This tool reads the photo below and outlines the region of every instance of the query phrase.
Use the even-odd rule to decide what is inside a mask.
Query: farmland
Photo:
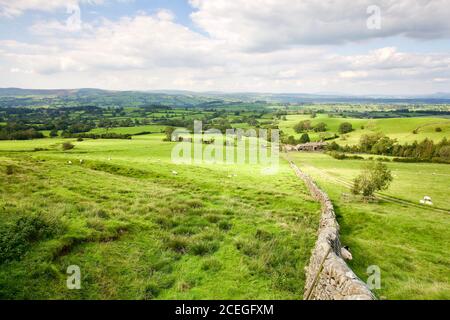
[[[304,278],[303,270],[315,239],[315,232],[319,216],[319,205],[312,200],[302,184],[284,162],[276,176],[261,175],[260,168],[254,166],[174,165],[170,160],[171,143],[164,142],[161,134],[135,136],[130,140],[86,140],[82,142],[72,141],[75,146],[71,151],[63,152],[60,147],[62,139],[44,139],[17,142],[6,141],[0,142],[1,216],[3,259],[9,258],[0,265],[0,294],[2,298],[51,299],[200,299],[209,298],[226,299],[235,298],[258,299],[299,299],[303,288]],[[33,225],[38,223],[46,227],[47,233],[33,238],[12,238],[7,236],[20,227],[19,220]],[[70,265],[79,265],[82,271],[83,290],[68,290],[65,286],[65,270]],[[12,174],[6,175],[6,166],[14,169]],[[19,250],[7,250],[9,244]],[[38,146],[46,151],[33,151]]]
[[[393,198],[367,202],[352,198],[347,185],[358,173],[365,161],[357,160],[337,160],[327,155],[316,153],[290,153],[289,157],[301,168],[313,177],[330,196],[335,206],[341,229],[341,241],[352,249],[354,260],[348,263],[361,278],[367,277],[366,268],[371,265],[378,265],[381,270],[381,290],[374,290],[381,299],[450,299],[450,286],[448,249],[450,245],[450,236],[448,232],[450,227],[448,193],[450,170],[446,164],[435,164],[387,163],[394,176],[394,181],[389,190],[383,193]],[[419,201],[426,195],[432,197],[435,205],[431,208],[418,205]],[[435,210],[436,206],[445,210]],[[402,204],[396,201],[403,200]]]
[[[285,121],[280,121],[280,129],[286,132],[287,135],[299,135],[294,132],[293,128],[296,123],[306,120],[310,120],[312,125],[315,125],[322,122],[327,125],[326,137],[335,134],[339,135],[338,129],[340,124],[344,122],[350,122],[355,130],[337,139],[336,141],[341,144],[353,145],[358,143],[361,135],[376,132],[380,132],[393,139],[397,139],[400,143],[419,141],[427,138],[438,141],[444,137],[450,138],[450,119],[446,118],[421,117],[417,118],[392,118],[370,119],[331,117],[325,114],[318,114],[314,119],[307,115],[288,115]],[[310,136],[312,140],[320,140],[320,133],[312,133]],[[441,132],[436,132],[436,128],[440,128]],[[417,129],[416,133],[412,132]]]
[[[354,259],[348,263],[362,280],[367,279],[366,268],[371,265],[379,266],[382,273],[382,287],[374,292],[380,299],[446,299],[450,297],[448,271],[449,223],[448,180],[450,173],[447,160],[449,146],[437,142],[449,137],[450,123],[447,106],[421,106],[421,116],[414,116],[416,108],[386,106],[286,105],[278,103],[238,101],[234,98],[218,100],[211,97],[155,95],[124,93],[104,94],[81,92],[78,96],[35,96],[24,98],[0,98],[0,258],[0,298],[7,299],[301,299],[305,282],[304,270],[315,242],[321,209],[288,165],[289,158],[312,176],[329,195],[335,204],[344,245],[350,246]],[[280,157],[279,171],[268,175],[263,165],[246,162],[242,164],[176,164],[170,155],[177,142],[170,142],[167,134],[180,127],[192,132],[194,120],[201,121],[204,129],[217,129],[221,132],[234,128],[253,129],[258,135],[261,129],[280,129],[282,144],[292,134],[297,140],[303,133],[294,132],[294,126],[301,121],[310,120],[312,127],[324,122],[326,130],[318,132],[311,129],[307,131],[312,141],[328,138],[340,146],[359,144],[362,136],[379,132],[403,144],[430,138],[435,144],[430,149],[440,157],[412,158],[402,154],[410,163],[394,162],[392,157],[382,154],[350,154],[352,149],[338,151],[360,159],[338,160],[324,153],[291,152]],[[366,201],[350,194],[349,187],[370,157],[383,160],[392,172],[394,180],[389,189],[377,195],[377,200]],[[82,290],[68,290],[66,286],[67,268],[73,265],[80,266]],[[345,134],[338,132],[343,122],[351,122],[353,130]],[[418,203],[425,195],[433,198],[433,206],[425,207]],[[214,140],[223,142],[221,138],[211,136],[203,142],[202,151]],[[190,141],[181,142],[190,147]],[[246,142],[254,138],[243,137]]]

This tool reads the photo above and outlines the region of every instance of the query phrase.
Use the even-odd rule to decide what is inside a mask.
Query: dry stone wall
[[[290,164],[297,176],[304,181],[313,197],[321,203],[322,211],[317,240],[308,265],[305,269],[306,273],[306,281],[304,299],[317,300],[373,300],[376,298],[364,282],[360,280],[344,261],[341,256],[341,245],[339,237],[339,225],[337,222],[333,205],[327,194],[321,190],[309,176],[301,171],[292,161]]]

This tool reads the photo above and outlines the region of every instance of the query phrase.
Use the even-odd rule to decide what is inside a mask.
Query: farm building
[[[324,150],[327,145],[327,143],[323,142],[307,142],[309,143],[300,144],[296,146],[297,151],[315,151]]]
[[[307,142],[309,143],[299,144],[295,146],[291,145],[286,145],[284,146],[284,150],[288,152],[293,151],[319,151],[324,150],[327,145],[327,143],[323,142]]]

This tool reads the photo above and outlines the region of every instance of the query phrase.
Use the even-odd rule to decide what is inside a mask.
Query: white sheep
[[[350,251],[350,248],[347,246],[345,246],[341,248],[341,256],[342,256],[344,260],[352,260],[352,255]]]
[[[70,166],[72,163],[72,161],[69,160],[68,163]]]
[[[177,175],[178,175],[178,172],[176,171],[172,171],[172,174]]]
[[[80,164],[83,164],[84,160],[82,159],[79,160]]]

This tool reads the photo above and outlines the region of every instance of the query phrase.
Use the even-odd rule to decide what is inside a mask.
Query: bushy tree
[[[173,127],[166,127],[164,130],[165,136],[166,136],[164,140],[167,141],[172,141],[172,135],[175,130],[175,128]]]
[[[356,177],[353,181],[352,193],[356,195],[362,194],[365,198],[373,196],[376,191],[386,190],[389,186],[393,179],[391,172],[388,168],[387,165],[381,162],[370,162],[363,170],[360,175]]]
[[[294,130],[296,133],[300,133],[306,131],[311,130],[312,127],[311,122],[310,120],[303,120],[305,121],[301,121],[294,126]]]
[[[306,133],[304,133],[300,138],[300,143],[305,143],[310,142],[310,138],[308,134]]]
[[[52,129],[49,135],[49,136],[53,138],[58,136],[58,131],[55,129],[53,129],[53,131]]]
[[[344,134],[348,133],[354,130],[353,129],[353,128],[351,123],[347,122],[344,122],[340,124],[339,129],[339,133]]]
[[[321,122],[319,123],[318,124],[314,126],[314,131],[317,132],[323,132],[327,131],[327,125],[325,123]]]

